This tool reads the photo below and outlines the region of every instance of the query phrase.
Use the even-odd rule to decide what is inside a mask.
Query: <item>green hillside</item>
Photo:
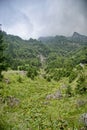
[[[50,37],[44,38],[44,41],[43,38],[39,38],[39,40],[34,39],[24,40],[17,36],[9,35],[8,35],[4,32],[3,31],[4,39],[4,43],[5,43],[7,47],[5,51],[5,54],[7,58],[7,61],[9,65],[12,69],[18,69],[18,66],[24,66],[25,64],[29,65],[33,65],[38,68],[41,66],[41,56],[42,56],[46,59],[48,59],[50,57],[60,57],[60,56],[64,58],[68,57],[72,57],[70,56],[73,55],[78,51],[79,51],[83,48],[87,46],[87,37],[79,34],[75,32],[72,37],[66,37],[62,36]],[[82,38],[82,42],[81,40],[78,40]],[[78,34],[78,38],[77,35],[77,34]]]
[[[35,39],[24,40],[17,36],[8,35],[3,31],[3,43],[5,46],[3,53],[5,57],[5,62],[7,66],[7,72],[2,67],[0,70],[3,70],[2,73],[3,78],[0,81],[0,130],[83,130],[87,130],[87,118],[86,120],[87,114],[87,37],[79,34],[75,32],[71,37],[60,36],[50,37],[42,37],[37,40]],[[1,54],[0,57],[1,59]]]

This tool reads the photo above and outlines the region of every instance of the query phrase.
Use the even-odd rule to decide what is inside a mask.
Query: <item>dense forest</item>
[[[81,64],[86,64],[87,62],[87,36],[81,35],[76,32],[75,31],[71,37],[59,36],[51,37],[40,37],[38,40],[30,38],[29,40],[24,40],[17,36],[9,35],[7,35],[4,31],[3,33],[3,39],[4,43],[6,46],[6,48],[4,52],[4,56],[5,54],[6,56],[8,67],[14,70],[22,70],[29,71],[27,70],[34,71],[40,71],[40,68],[43,68],[45,71],[47,75],[45,76],[49,75],[49,77],[56,79],[63,77],[61,76],[67,77],[65,76],[70,76],[70,74],[74,67]],[[57,78],[56,76],[57,74]]]
[[[5,32],[0,32],[0,81],[0,118],[1,116],[0,123],[0,130],[20,130],[18,129],[25,130],[83,130],[87,130],[87,72],[87,36],[82,35],[76,32],[74,32],[72,36],[68,37],[62,36],[56,35],[58,36],[40,37],[38,40],[30,38],[29,40],[24,40],[17,36],[9,35]]]
[[[79,34],[75,32],[74,33],[71,37],[60,36],[50,37],[43,37],[38,39],[38,40],[30,38],[29,40],[24,40],[17,36],[9,35],[7,35],[4,31],[3,34],[3,39],[4,43],[7,47],[6,46],[5,54],[7,58],[7,60],[9,67],[15,70],[17,70],[19,66],[30,65],[34,66],[39,68],[41,65],[41,57],[45,57],[44,58],[46,61],[46,66],[50,61],[54,62],[58,59],[57,58],[63,59],[74,60],[76,59],[77,60],[72,62],[78,62],[75,64],[80,64],[78,63],[83,62],[85,63],[86,55],[84,49],[86,50],[87,42],[87,37]],[[80,55],[80,57],[77,56]],[[79,54],[82,53],[81,55]],[[82,55],[83,53],[83,57]],[[77,58],[74,58],[75,57]]]

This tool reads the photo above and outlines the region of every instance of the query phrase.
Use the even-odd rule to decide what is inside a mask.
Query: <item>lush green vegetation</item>
[[[5,46],[3,42],[3,34],[1,30],[0,31],[0,81],[2,78],[2,71],[6,69],[6,66],[4,52]]]
[[[8,130],[12,129],[13,130],[80,130],[83,126],[85,130],[87,127],[85,122],[81,120],[82,114],[87,113],[87,45],[86,36],[80,35],[78,33],[74,33],[72,37],[57,36],[55,37],[41,38],[38,40],[31,39],[27,40],[24,40],[16,36],[8,35],[3,31],[3,42],[0,42],[0,45],[4,44],[6,45],[6,49],[0,47],[1,53],[7,57],[4,62],[8,64],[8,68],[7,72],[2,70],[4,69],[2,67],[0,70],[1,73],[2,71],[3,79],[0,83],[0,130]],[[0,57],[1,59],[1,54]]]
[[[24,72],[20,71],[9,71],[7,72],[3,72],[4,77],[3,82],[0,83],[0,104],[1,108],[0,113],[0,120],[1,126],[5,129],[19,129],[26,130],[30,128],[32,130],[47,129],[51,130],[49,129],[56,130],[61,128],[59,127],[64,127],[64,130],[69,128],[72,129],[78,129],[84,125],[79,122],[79,121],[81,114],[85,113],[87,109],[87,94],[83,93],[79,93],[80,91],[78,87],[78,81],[80,81],[80,79],[79,78],[71,83],[69,85],[69,80],[68,78],[64,78],[57,82],[53,80],[50,82],[45,79],[42,77],[37,77],[33,80],[32,80],[26,76]],[[53,97],[49,95],[51,95],[61,91],[61,97]],[[83,101],[84,103],[80,105],[78,101]],[[87,68],[86,71],[87,73]],[[78,94],[77,92],[78,89]]]
[[[79,40],[75,42],[74,39],[75,37],[75,34],[73,34],[74,36],[73,36],[69,38],[62,36],[57,36],[52,38],[44,41],[38,40],[33,39],[25,40],[22,39],[17,36],[7,35],[4,31],[3,34],[3,40],[7,47],[5,51],[5,55],[7,56],[7,61],[9,65],[9,67],[15,70],[16,70],[20,67],[21,68],[25,66],[24,70],[25,68],[26,70],[26,66],[34,66],[38,68],[40,68],[42,64],[41,61],[42,56],[44,57],[48,65],[48,67],[52,65],[52,68],[56,66],[57,67],[61,67],[61,64],[63,67],[63,64],[67,66],[67,63],[70,64],[78,64],[83,62],[84,63],[86,62],[87,54],[87,47],[86,49],[87,43],[86,45],[87,41],[86,39],[84,42],[80,42]],[[68,63],[68,60],[69,60],[70,63]],[[80,38],[80,35],[79,36]]]

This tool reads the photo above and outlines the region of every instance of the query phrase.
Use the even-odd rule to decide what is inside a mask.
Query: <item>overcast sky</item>
[[[17,35],[25,39],[29,39],[30,37],[35,38],[37,38],[41,36],[47,36],[64,35],[68,36],[72,35],[75,31],[80,33],[83,34],[87,35],[87,0],[0,0],[0,22],[2,25],[2,29],[8,33],[11,34]]]

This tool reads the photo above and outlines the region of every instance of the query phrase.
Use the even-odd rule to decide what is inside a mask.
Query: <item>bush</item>
[[[36,69],[37,68],[32,68],[32,67],[28,69],[27,76],[32,79],[34,79],[34,77],[38,75],[38,73]]]
[[[81,94],[83,94],[87,92],[87,86],[86,77],[82,74],[79,78],[77,82],[76,91],[76,93]]]
[[[72,89],[70,85],[68,85],[66,89],[66,92],[65,92],[68,97],[71,97],[72,95]]]
[[[22,77],[20,75],[17,80],[19,83],[22,83]]]
[[[75,81],[76,76],[77,78],[77,73],[72,71],[69,77],[69,83],[71,83],[74,79]]]
[[[46,78],[49,83],[51,81],[51,77],[49,76]]]

